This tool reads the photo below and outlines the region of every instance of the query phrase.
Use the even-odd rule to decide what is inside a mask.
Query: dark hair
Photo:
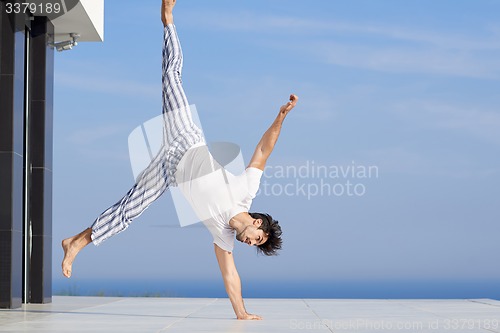
[[[250,216],[255,219],[262,219],[262,224],[259,229],[263,230],[266,235],[268,235],[268,238],[266,242],[262,244],[257,246],[257,252],[269,256],[278,255],[277,251],[281,249],[282,245],[282,241],[281,237],[282,233],[281,227],[279,226],[278,221],[274,220],[270,215],[263,213],[249,213]]]

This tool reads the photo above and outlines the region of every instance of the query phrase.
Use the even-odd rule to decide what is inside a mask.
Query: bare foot
[[[162,21],[164,25],[165,26],[169,24],[173,24],[173,9],[176,3],[176,0],[162,0],[161,17]]]
[[[88,228],[81,233],[72,237],[66,239],[62,241],[62,246],[64,253],[64,257],[62,263],[62,272],[65,277],[69,278],[72,273],[72,265],[74,260],[79,252],[87,245],[91,242],[91,235],[92,229]]]
[[[62,241],[62,246],[64,253],[64,258],[62,262],[62,272],[65,277],[69,278],[71,275],[72,268],[72,264],[76,255],[72,249],[71,244],[73,239],[69,238]]]

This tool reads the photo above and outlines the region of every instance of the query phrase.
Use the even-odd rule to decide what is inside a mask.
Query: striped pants
[[[164,130],[163,143],[158,153],[145,170],[138,176],[135,184],[117,203],[106,210],[96,219],[92,226],[92,240],[95,245],[99,245],[104,240],[126,229],[134,218],[138,217],[149,205],[162,195],[167,188],[176,184],[174,175],[178,164],[184,154],[192,145],[204,141],[201,131],[193,122],[186,96],[182,87],[181,75],[183,61],[181,48],[174,24],[169,24],[164,29],[163,57],[162,68],[162,87]]]

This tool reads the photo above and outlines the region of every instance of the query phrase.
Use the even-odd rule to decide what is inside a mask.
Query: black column
[[[54,31],[52,23],[45,17],[36,17],[31,25],[30,61],[29,74],[30,90],[29,99],[30,106],[29,117],[29,154],[31,162],[31,187],[29,199],[29,207],[32,232],[31,258],[29,283],[30,287],[30,303],[46,303],[51,302],[52,296],[52,162],[53,136],[53,91],[54,69],[54,49],[48,46],[47,35],[53,35]]]
[[[24,90],[25,20],[24,14],[19,15],[7,14],[4,6],[6,1],[1,1],[0,24],[0,308],[15,308],[21,306],[22,298],[22,257],[23,241],[22,237],[23,225],[23,167],[24,113]]]

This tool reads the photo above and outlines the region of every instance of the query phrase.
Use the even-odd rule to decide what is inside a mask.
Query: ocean
[[[338,298],[365,299],[456,299],[487,298],[500,300],[500,280],[463,280],[459,281],[441,280],[413,280],[330,281],[319,280],[313,281],[284,281],[270,279],[270,280],[242,280],[242,292],[244,298],[323,298],[334,299]],[[222,298],[227,297],[222,280],[211,281],[203,280],[168,280],[164,279],[138,280],[131,279],[105,280],[73,279],[53,279],[53,295],[90,296],[145,297],[181,297]]]

